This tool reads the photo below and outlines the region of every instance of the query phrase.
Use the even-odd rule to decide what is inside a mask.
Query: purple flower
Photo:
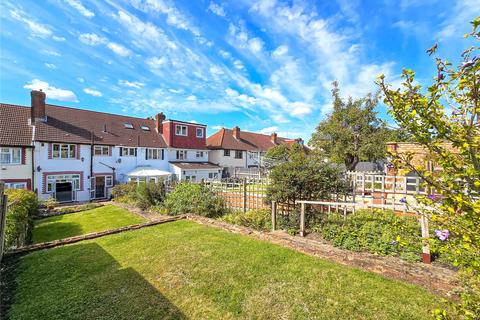
[[[455,109],[452,111],[452,115],[453,115],[457,116],[461,114],[461,112],[459,110]]]
[[[392,245],[397,245],[398,243],[398,242],[394,240],[389,243]]]
[[[406,204],[407,202],[406,197],[404,197],[400,199],[399,202],[402,203]]]
[[[433,194],[429,195],[426,197],[433,201],[439,200],[437,199],[439,198],[435,195]]]
[[[438,80],[443,80],[445,77],[443,73],[439,73],[438,76]]]
[[[445,229],[444,230],[438,229],[436,231],[435,229],[435,234],[439,240],[443,241],[447,240],[450,234],[449,235],[449,230]]]

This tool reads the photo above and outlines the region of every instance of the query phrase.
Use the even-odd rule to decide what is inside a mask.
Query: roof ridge
[[[131,118],[141,120],[147,120],[154,121],[154,119],[146,118],[131,116],[124,115],[107,112],[98,111],[72,107],[67,106],[63,106],[51,104],[46,104],[46,106],[58,108],[71,109],[87,112],[105,114],[105,115],[121,117],[126,118]]]

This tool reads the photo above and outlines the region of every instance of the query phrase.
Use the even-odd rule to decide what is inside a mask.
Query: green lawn
[[[437,297],[421,288],[315,258],[275,245],[183,220],[32,253],[20,258],[15,273],[8,276],[15,279],[13,289],[8,293],[14,297],[9,312],[10,319],[430,319],[430,311],[436,304]]]
[[[68,214],[41,219],[36,221],[33,232],[33,242],[37,243],[55,240],[73,236],[112,229],[139,223],[147,221],[146,220],[124,209],[111,205],[108,205],[98,208],[77,213]]]

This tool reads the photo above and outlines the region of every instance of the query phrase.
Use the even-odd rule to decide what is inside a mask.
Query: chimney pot
[[[42,91],[32,90],[31,93],[31,123],[33,124],[37,121],[45,121],[46,119],[46,115],[45,104],[46,94]]]
[[[277,133],[273,132],[271,135],[271,142],[275,144],[277,144]]]
[[[240,139],[240,128],[237,126],[235,126],[232,131],[233,131],[233,135],[235,139]]]
[[[163,122],[166,118],[165,114],[163,112],[156,114],[155,121],[155,123],[156,129],[159,134],[162,134],[163,132]]]

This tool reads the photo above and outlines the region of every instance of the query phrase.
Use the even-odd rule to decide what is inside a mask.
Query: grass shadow
[[[124,268],[106,251],[96,243],[89,243],[62,247],[34,253],[8,261],[4,276],[7,286],[2,288],[2,295],[7,307],[2,312],[2,319],[187,319],[187,317],[158,290],[132,268]]]

